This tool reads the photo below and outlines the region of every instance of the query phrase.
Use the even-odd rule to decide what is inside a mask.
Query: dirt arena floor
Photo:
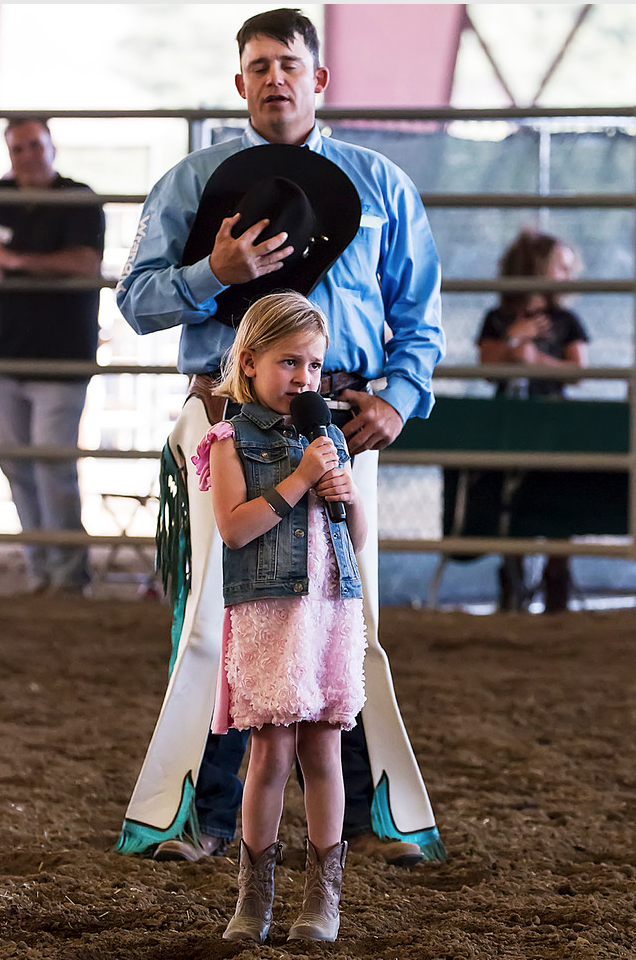
[[[220,936],[236,902],[236,845],[226,858],[186,865],[118,855],[111,851],[161,702],[166,681],[170,611],[163,603],[134,598],[61,601],[0,598],[0,957],[4,960],[212,960],[219,958],[377,958],[383,960],[540,960],[634,958],[636,937],[636,728],[634,717],[635,612],[575,613],[560,616],[494,615],[486,617],[388,608],[382,613],[382,637],[393,667],[397,692],[449,855],[445,863],[426,863],[408,871],[351,855],[345,872],[341,934],[336,944],[285,943],[301,894],[300,850],[304,829],[298,787],[290,782],[282,831],[288,859],[278,870],[274,925],[267,946],[225,943]]]

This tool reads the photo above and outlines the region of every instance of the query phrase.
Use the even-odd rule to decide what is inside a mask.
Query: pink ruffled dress
[[[300,721],[324,721],[350,730],[365,701],[363,668],[366,640],[362,599],[340,599],[338,568],[329,533],[327,518],[320,498],[310,489],[308,511],[308,564],[309,592],[306,596],[253,600],[227,606],[225,616],[222,662],[217,689],[212,728],[213,733],[225,733],[230,726],[239,729],[259,728],[264,724],[287,725]],[[213,442],[233,439],[233,426],[226,421],[213,425],[200,443],[192,460],[198,470],[200,490],[210,488],[209,451]]]

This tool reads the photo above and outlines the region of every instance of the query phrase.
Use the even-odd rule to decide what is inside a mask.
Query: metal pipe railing
[[[0,375],[30,375],[36,378],[50,374],[69,376],[117,375],[122,374],[157,375],[168,374],[188,377],[172,365],[104,364],[87,361],[57,360],[36,360],[0,359]],[[632,368],[625,366],[590,366],[583,369],[573,364],[569,367],[547,368],[543,366],[523,365],[524,378],[574,381],[587,380],[628,380],[632,374]],[[519,365],[507,364],[495,364],[453,365],[441,363],[436,369],[433,379],[474,379],[493,380],[519,378]]]
[[[633,208],[636,194],[631,193],[550,194],[492,193],[466,193],[420,193],[421,198],[426,207],[473,208],[570,208]],[[62,196],[49,190],[5,189],[2,195],[2,205],[18,205],[30,203],[46,206],[90,206],[112,204],[142,205],[146,201],[147,194],[127,194],[95,193],[84,190],[66,190]]]
[[[524,367],[524,376],[569,382],[590,379],[627,380],[631,419],[629,454],[530,454],[485,453],[472,451],[382,451],[381,462],[479,468],[528,467],[547,469],[628,471],[630,478],[630,536],[617,543],[559,540],[505,539],[505,553],[568,555],[572,553],[636,558],[636,364],[629,366],[578,369]],[[577,130],[613,126],[636,132],[636,107],[540,108],[506,108],[492,109],[423,108],[419,109],[318,109],[318,121],[378,123],[402,121],[446,128],[460,122],[499,120],[529,126]],[[562,209],[569,208],[636,209],[636,193],[566,194],[476,194],[422,193],[426,207]],[[528,279],[444,278],[441,291],[448,294],[545,290],[567,293],[633,294],[636,326],[636,276],[631,279],[600,280],[592,279],[553,283]],[[3,111],[5,120],[17,117],[79,119],[172,119],[186,122],[189,145],[195,141],[194,130],[209,121],[248,121],[247,110],[186,109],[182,110],[99,110]],[[43,375],[45,371],[64,375],[179,374],[175,366],[116,364],[106,366],[68,361],[54,362],[0,360],[0,375]],[[380,548],[401,551],[428,551],[458,554],[502,552],[503,538],[444,538],[440,540],[380,540]],[[0,450],[0,456],[35,459],[103,458],[158,459],[160,450],[88,450],[56,447],[11,447]],[[0,542],[118,545],[142,546],[154,543],[152,537],[94,537],[70,531],[35,531],[19,534],[0,534]],[[39,203],[142,204],[146,195],[88,193],[84,191],[65,191],[63,198],[41,191],[8,191],[3,191],[2,203],[21,203],[30,198]],[[60,280],[4,278],[0,286],[4,291],[116,288],[117,279],[101,277]],[[440,365],[435,379],[505,379],[519,377],[518,365],[481,365]]]
[[[601,538],[595,541],[589,540],[563,540],[534,538],[468,537],[446,536],[441,540],[427,539],[414,540],[402,539],[379,539],[380,550],[409,553],[426,552],[468,556],[494,554],[519,555],[597,556],[624,559],[633,559],[626,544],[603,542]]]
[[[617,119],[636,119],[636,106],[607,106],[550,107],[455,108],[451,107],[395,108],[351,108],[323,107],[316,110],[318,120],[376,120],[392,122],[398,120],[418,121],[441,120],[448,122],[460,120],[477,120],[486,121],[502,119],[529,121],[536,119],[595,119],[603,122],[601,126],[613,125]],[[222,108],[146,109],[17,110],[3,110],[0,115],[7,120],[20,118],[77,119],[173,119],[195,122],[213,119],[226,120],[230,119],[249,120],[249,113],[246,109]]]

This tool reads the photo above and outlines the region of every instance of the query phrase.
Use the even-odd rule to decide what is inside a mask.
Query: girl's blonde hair
[[[323,336],[327,345],[329,340],[326,318],[320,309],[296,291],[287,290],[264,296],[250,306],[243,317],[237,329],[235,340],[223,360],[220,379],[215,385],[212,392],[216,395],[229,396],[238,403],[257,402],[253,387],[252,379],[245,374],[240,362],[241,351],[250,350],[257,353],[266,351],[285,338],[298,334],[311,334]]]

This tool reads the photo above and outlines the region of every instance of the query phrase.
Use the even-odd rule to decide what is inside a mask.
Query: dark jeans
[[[243,785],[238,773],[248,744],[249,732],[231,729],[224,736],[209,733],[196,785],[196,808],[201,830],[204,834],[230,840],[234,838],[238,811],[242,800]]]
[[[343,830],[343,839],[350,839],[361,834],[372,832],[371,817],[371,806],[374,790],[365,734],[360,715],[358,715],[356,725],[351,731],[344,731],[342,735],[342,754],[345,794],[345,806]]]
[[[241,804],[243,785],[238,774],[248,742],[249,732],[231,729],[224,736],[209,734],[196,785],[196,807],[201,829],[204,834],[230,840],[234,838],[238,813]],[[342,753],[345,789],[345,808],[343,838],[347,839],[360,834],[371,832],[371,803],[373,795],[373,784],[364,730],[359,715],[354,729],[342,733]]]

